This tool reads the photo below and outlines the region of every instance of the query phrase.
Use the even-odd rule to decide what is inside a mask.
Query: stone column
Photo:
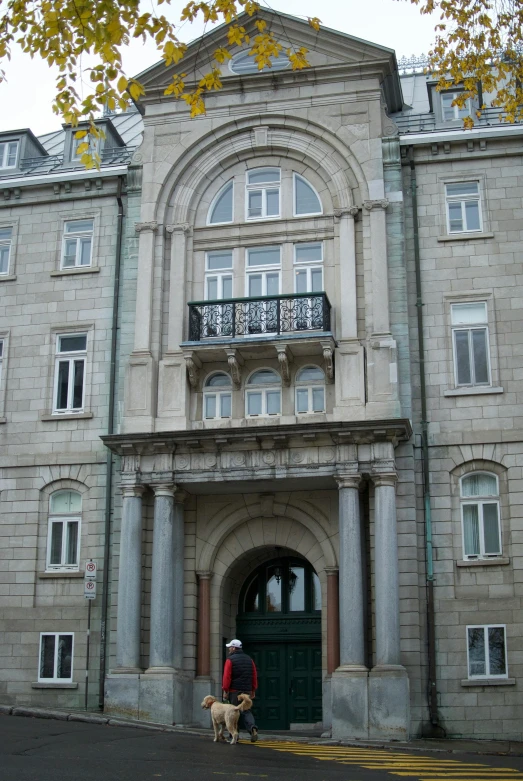
[[[150,645],[150,665],[147,672],[166,673],[174,673],[174,624],[175,620],[174,587],[175,553],[174,536],[174,486],[169,484],[152,485],[154,492],[154,518],[152,564],[151,594]]]
[[[174,558],[174,665],[177,670],[183,669],[184,645],[184,564],[185,560],[184,551],[185,536],[184,503],[188,495],[184,490],[177,489],[174,495],[173,520],[174,520],[173,539],[175,552]]]
[[[199,588],[198,593],[198,647],[197,670],[197,677],[210,678],[210,581],[212,577],[212,572],[198,572],[198,584]]]
[[[119,572],[116,661],[117,665],[115,672],[122,673],[138,673],[142,671],[140,665],[140,643],[142,544],[142,496],[144,487],[140,485],[124,486],[121,487],[123,495],[119,559]]]
[[[339,667],[340,661],[340,640],[339,617],[339,577],[337,568],[330,568],[326,570],[327,578],[327,674],[330,675]]]

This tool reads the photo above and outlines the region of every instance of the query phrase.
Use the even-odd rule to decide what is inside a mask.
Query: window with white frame
[[[233,295],[233,256],[232,251],[215,251],[206,253],[205,299],[209,301],[231,299]],[[208,306],[207,312],[204,335],[208,337],[231,336],[233,319],[233,307],[230,303],[222,306]]]
[[[256,247],[247,249],[246,283],[247,287],[246,294],[249,298],[262,299],[266,297],[281,295],[281,246]],[[276,332],[278,327],[278,301],[265,301],[261,300],[248,304],[248,334],[270,333]]]
[[[12,243],[12,227],[0,227],[0,275],[7,275],[9,274]]]
[[[318,194],[311,184],[303,177],[294,173],[294,212],[295,216],[302,216],[322,213],[322,205]]]
[[[234,192],[233,181],[230,181],[220,189],[210,206],[208,216],[208,224],[225,224],[233,221],[233,200]]]
[[[5,141],[0,143],[0,169],[12,168],[16,168],[18,156],[19,142],[17,141]]]
[[[65,222],[63,239],[61,264],[62,268],[87,267],[91,265],[94,227],[94,219],[82,219],[80,220],[70,220]]]
[[[478,181],[451,182],[445,185],[446,197],[447,228],[449,234],[478,232],[482,231],[481,199]]]
[[[483,301],[451,304],[451,316],[454,362],[455,386],[489,386],[491,382],[489,344],[487,304]]]
[[[49,504],[48,535],[46,567],[47,571],[66,570],[79,571],[79,554],[82,502],[81,494],[76,491],[68,490],[54,492],[50,497]]]
[[[206,379],[204,387],[203,400],[204,418],[210,420],[223,419],[230,418],[232,413],[232,386],[231,377],[227,374],[223,372],[216,372]]]
[[[246,197],[246,219],[248,220],[272,218],[280,216],[280,192],[281,172],[279,168],[259,168],[247,170]]]
[[[502,552],[500,516],[499,488],[497,475],[482,472],[467,475],[461,478],[460,485],[464,559],[486,559],[500,556]]]
[[[445,92],[441,93],[441,98],[442,116],[444,121],[450,121],[462,119],[470,115],[470,99],[467,99],[463,107],[457,105],[453,105],[455,100],[463,93],[460,91],[454,91],[452,92]]]
[[[76,162],[81,161],[82,155],[87,153],[91,155],[97,155],[100,151],[100,139],[89,135],[86,135],[81,138],[76,138],[74,130],[72,137],[71,152],[71,161]],[[78,150],[82,144],[87,144],[89,148],[79,153]]]
[[[295,381],[296,414],[320,413],[325,411],[325,376],[323,371],[317,366],[309,366],[301,369],[297,372]]]
[[[281,415],[281,376],[276,372],[269,369],[262,369],[253,373],[249,379],[246,386],[246,417]]]
[[[508,677],[506,638],[506,627],[502,625],[482,625],[478,626],[467,626],[468,679],[495,678],[504,678]]]
[[[295,292],[300,294],[322,292],[323,288],[323,242],[304,243],[294,244],[295,282]],[[314,328],[323,329],[324,298],[311,296],[296,300],[294,307],[294,330],[301,330]]]
[[[38,676],[38,682],[58,682],[63,683],[72,682],[73,668],[74,633],[40,633],[40,646]]]
[[[55,372],[54,387],[54,406],[53,410],[55,414],[78,413],[83,412],[85,393],[85,376],[87,345],[87,334],[71,334],[57,335]]]

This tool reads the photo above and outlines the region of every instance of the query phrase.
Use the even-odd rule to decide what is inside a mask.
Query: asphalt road
[[[425,781],[523,781],[523,758],[411,752],[332,746],[316,746],[262,739],[255,745],[243,740],[236,746],[212,743],[212,734],[203,736],[150,732],[132,728],[0,715],[0,779],[12,781],[153,781],[160,778],[169,781],[218,781],[226,775],[238,781],[260,779],[270,781],[397,781],[420,780]]]

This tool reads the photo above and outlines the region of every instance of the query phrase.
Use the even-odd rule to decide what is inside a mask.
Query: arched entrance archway
[[[237,620],[237,636],[242,639],[244,650],[253,657],[258,670],[259,686],[253,709],[258,726],[263,729],[289,729],[291,725],[314,724],[322,721],[321,582],[312,566],[300,556],[279,556],[265,562],[248,575],[240,592]]]

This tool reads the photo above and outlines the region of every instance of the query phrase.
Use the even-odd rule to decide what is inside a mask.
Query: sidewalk
[[[409,742],[359,740],[347,741],[340,741],[320,737],[303,732],[275,731],[259,732],[259,740],[300,742],[311,745],[329,745],[358,746],[410,751],[460,753],[487,755],[523,756],[523,743],[514,741],[487,741],[464,739],[414,739]],[[73,721],[112,726],[134,728],[153,731],[206,736],[210,736],[211,728],[206,729],[188,726],[172,726],[135,720],[109,717],[98,712],[37,708],[39,707],[0,705],[0,715],[4,715]]]

